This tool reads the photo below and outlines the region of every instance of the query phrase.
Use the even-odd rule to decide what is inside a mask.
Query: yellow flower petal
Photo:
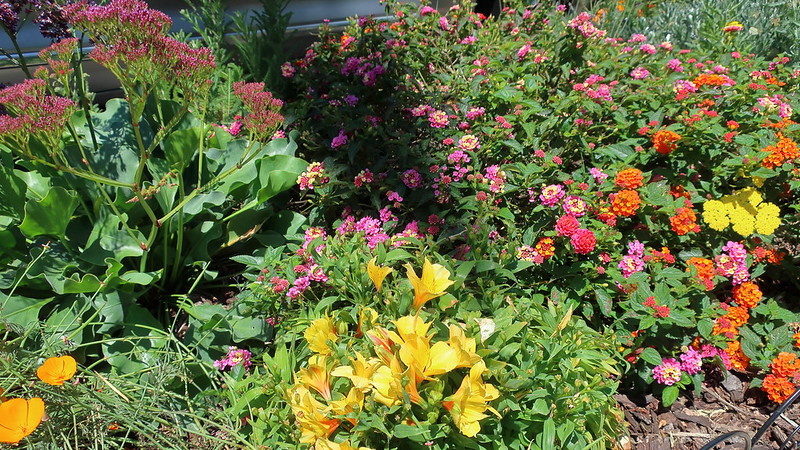
[[[393,269],[389,267],[385,267],[376,265],[376,259],[374,256],[369,262],[367,266],[367,271],[370,278],[379,292],[381,291],[383,281],[387,275],[393,271]]]

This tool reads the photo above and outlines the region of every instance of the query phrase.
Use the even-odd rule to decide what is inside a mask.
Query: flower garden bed
[[[594,13],[512,1],[496,18],[473,14],[470,1],[440,11],[428,5],[386,3],[388,20],[357,16],[341,34],[325,26],[303,56],[281,64],[281,82],[245,82],[234,50],[205,33],[206,47],[169,36],[169,18],[135,0],[115,0],[104,6],[76,3],[57,10],[77,37],[66,37],[40,54],[47,63],[23,83],[0,90],[1,193],[0,316],[0,388],[5,390],[0,425],[4,442],[56,443],[208,448],[567,448],[671,445],[691,448],[730,428],[750,429],[772,407],[793,393],[800,375],[797,253],[798,130],[795,112],[800,71],[786,55],[763,60],[738,21],[706,30],[709,45],[693,49],[639,35],[613,36],[624,2]],[[124,98],[92,106],[78,62],[87,38],[96,46],[87,54],[120,79]],[[43,360],[65,354],[77,369],[60,371],[61,384],[33,378]],[[50,420],[35,421],[41,402]]]

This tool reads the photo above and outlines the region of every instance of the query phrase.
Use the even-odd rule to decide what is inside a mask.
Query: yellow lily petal
[[[425,303],[444,294],[446,289],[455,282],[449,280],[450,272],[445,268],[438,264],[433,264],[426,258],[423,265],[422,276],[418,277],[414,269],[410,264],[406,264],[407,274],[409,280],[414,288],[415,295],[412,307],[416,310],[420,309]]]
[[[332,353],[327,343],[328,341],[337,342],[338,338],[333,320],[330,317],[326,316],[321,318],[314,320],[308,328],[304,331],[304,336],[308,343],[310,349],[314,352],[324,355],[329,355]]]
[[[376,257],[373,257],[368,263],[367,267],[367,271],[370,278],[379,292],[381,291],[383,281],[387,275],[393,271],[392,267],[388,267],[380,266],[376,265]]]

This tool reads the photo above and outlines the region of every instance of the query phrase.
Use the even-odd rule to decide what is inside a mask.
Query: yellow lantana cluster
[[[752,188],[748,188],[731,195],[725,196],[718,200],[710,200],[705,202],[703,206],[703,218],[710,228],[721,232],[730,225],[735,232],[745,237],[751,236],[754,232],[765,235],[773,234],[781,223],[779,207],[772,203],[764,202],[760,193]]]

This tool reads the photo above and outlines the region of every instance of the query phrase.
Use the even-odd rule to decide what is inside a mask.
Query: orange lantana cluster
[[[710,73],[704,73],[697,76],[692,82],[698,89],[702,86],[721,86],[731,81],[728,78],[718,74]]]
[[[653,135],[652,142],[654,147],[657,152],[663,155],[668,155],[677,148],[676,142],[682,138],[681,135],[670,130],[659,130]]]
[[[730,341],[724,350],[730,359],[731,368],[740,370],[745,371],[748,367],[750,362],[750,358],[745,355],[741,348],[741,343],[738,341]]]
[[[795,353],[785,352],[781,352],[772,362],[769,366],[772,372],[765,377],[761,387],[767,394],[769,399],[777,403],[781,403],[787,399],[796,389],[794,380],[800,375],[800,361]]]
[[[690,206],[681,208],[677,208],[675,216],[670,217],[670,224],[673,231],[680,236],[685,235],[690,232],[699,232],[700,229],[697,223],[697,217],[692,207]]]
[[[755,263],[759,263],[765,261],[770,264],[780,264],[783,260],[786,255],[786,252],[779,252],[774,249],[769,249],[759,246],[751,252],[754,257]]]
[[[687,271],[692,267],[696,268],[698,281],[705,286],[706,290],[711,290],[714,286],[713,280],[714,276],[714,262],[705,258],[691,257],[687,262]]]
[[[641,203],[641,200],[638,193],[634,190],[630,189],[625,189],[613,195],[611,207],[611,211],[614,215],[627,217],[634,216]]]
[[[714,325],[713,334],[718,335],[724,335],[731,339],[738,335],[738,328],[745,324],[749,319],[749,309],[755,307],[762,297],[762,293],[757,285],[750,281],[746,281],[734,287],[732,293],[737,306],[732,306],[727,308],[727,312],[716,320]]]
[[[769,152],[769,155],[765,156],[762,161],[763,166],[770,169],[783,165],[785,162],[794,160],[800,156],[800,151],[796,142],[787,137],[783,137],[780,133],[778,134],[779,140],[777,144],[765,147],[762,151]]]
[[[763,295],[758,286],[753,282],[747,281],[749,282],[744,282],[734,287],[732,291],[733,297],[738,305],[747,308],[753,308],[761,300]]]
[[[641,170],[634,168],[629,168],[619,172],[616,176],[614,182],[616,185],[624,189],[636,189],[643,186],[643,176]]]

